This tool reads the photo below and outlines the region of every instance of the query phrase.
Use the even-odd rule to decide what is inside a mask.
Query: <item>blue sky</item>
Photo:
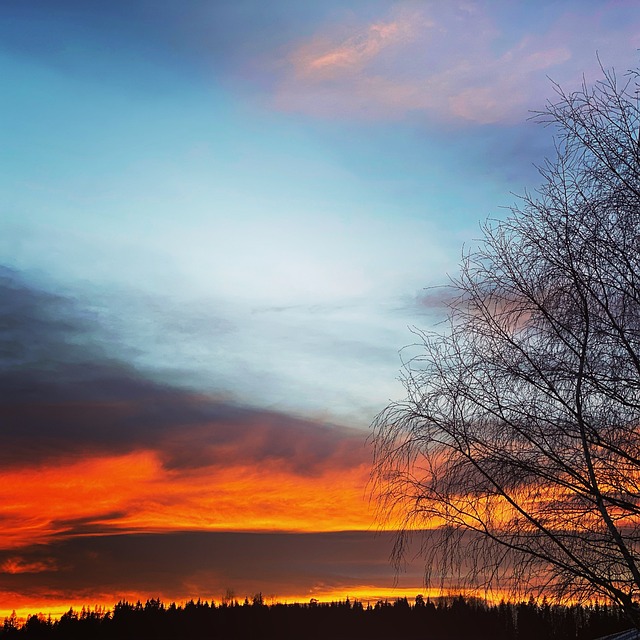
[[[637,65],[640,19],[637,2],[457,2],[142,1],[108,2],[4,0],[0,7],[0,72],[3,78],[0,191],[0,265],[17,312],[5,311],[7,355],[2,372],[25,377],[30,402],[39,403],[37,377],[78,385],[70,366],[81,364],[86,376],[118,375],[227,405],[342,429],[360,429],[364,441],[370,421],[391,400],[400,397],[398,350],[413,340],[409,326],[430,327],[439,313],[425,301],[425,287],[441,284],[456,270],[462,250],[480,236],[479,224],[489,216],[503,216],[518,193],[539,183],[534,165],[553,153],[553,132],[527,120],[554,95],[550,78],[570,90],[598,78],[600,60],[621,74]],[[44,421],[33,426],[32,438],[46,436],[56,449],[56,428]],[[127,385],[103,385],[116,397]],[[131,451],[141,442],[132,436]]]

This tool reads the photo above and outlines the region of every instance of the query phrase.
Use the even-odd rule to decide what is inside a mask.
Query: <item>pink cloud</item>
[[[547,75],[570,89],[580,82],[584,72],[588,79],[597,77],[598,67],[595,54],[598,49],[605,64],[625,70],[633,62],[638,26],[625,21],[604,20],[602,12],[590,14],[561,14],[543,31],[534,34],[517,25],[500,28],[488,5],[477,3],[401,4],[385,19],[349,27],[329,26],[309,40],[292,46],[282,76],[276,81],[272,100],[276,109],[324,118],[399,119],[417,113],[435,121],[487,123],[523,120],[528,114],[528,109],[541,107],[553,91]]]
[[[405,20],[394,21],[374,23],[346,36],[340,41],[325,37],[319,37],[306,44],[301,45],[292,53],[290,60],[299,76],[306,77],[330,77],[359,70],[386,48],[411,39],[411,24]]]

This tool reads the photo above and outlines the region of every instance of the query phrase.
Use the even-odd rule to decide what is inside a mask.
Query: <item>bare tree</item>
[[[402,524],[396,547],[399,555],[411,530],[435,531],[424,545],[429,571],[444,580],[456,568],[470,585],[575,598],[604,597],[620,604],[639,627],[640,617],[636,604],[640,590],[640,213],[639,110],[635,93],[637,72],[619,81],[613,71],[603,71],[602,81],[569,94],[556,85],[557,98],[534,118],[556,128],[557,157],[540,168],[544,184],[534,193],[525,194],[506,220],[485,223],[480,247],[464,255],[459,276],[452,281],[448,317],[443,331],[416,331],[421,352],[407,363],[402,374],[408,397],[387,407],[373,422],[373,487],[382,515]]]

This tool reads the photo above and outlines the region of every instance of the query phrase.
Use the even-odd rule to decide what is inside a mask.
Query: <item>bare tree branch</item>
[[[424,531],[428,573],[446,583],[456,572],[475,588],[552,593],[559,597],[589,598],[605,596],[623,607],[636,626],[640,626],[637,601],[640,590],[640,218],[640,120],[633,72],[620,84],[614,72],[603,69],[602,81],[569,95],[556,85],[557,99],[534,118],[556,128],[557,156],[539,169],[544,182],[535,193],[525,193],[506,220],[486,222],[480,247],[463,255],[460,273],[450,284],[451,294],[444,331],[415,331],[422,352],[404,365],[402,378],[408,397],[387,407],[373,422],[374,462],[371,481],[381,517],[402,524],[395,551],[400,559],[411,531]]]

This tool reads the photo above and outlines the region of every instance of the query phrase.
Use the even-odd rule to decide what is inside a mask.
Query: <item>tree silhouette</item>
[[[0,632],[0,638],[21,638],[25,640],[89,638],[100,640],[164,640],[230,638],[253,640],[279,638],[283,640],[303,638],[322,640],[329,637],[337,640],[376,639],[396,638],[400,640],[449,640],[462,637],[472,637],[481,640],[520,640],[531,637],[553,640],[586,640],[622,629],[618,608],[540,605],[535,602],[491,604],[478,599],[467,599],[459,596],[413,605],[404,597],[393,602],[383,601],[365,608],[358,600],[327,603],[230,606],[224,603],[219,606],[198,600],[179,605],[172,603],[166,606],[156,599],[149,600],[146,604],[119,602],[112,611],[91,611],[79,614],[71,609],[55,622],[36,615],[29,617],[21,627],[16,616],[7,618]]]
[[[448,317],[444,331],[416,331],[421,353],[407,363],[402,374],[408,397],[387,407],[374,421],[374,486],[383,516],[402,517],[403,526],[395,551],[401,555],[410,529],[439,529],[426,548],[430,575],[446,576],[455,568],[469,584],[582,598],[605,597],[621,605],[637,627],[640,623],[636,602],[640,585],[638,558],[640,500],[640,193],[639,114],[636,92],[637,71],[619,81],[614,72],[602,69],[602,80],[571,94],[556,86],[557,98],[534,118],[555,128],[557,157],[540,168],[543,184],[534,194],[526,193],[507,219],[485,223],[481,245],[464,255],[459,276],[451,282]]]

